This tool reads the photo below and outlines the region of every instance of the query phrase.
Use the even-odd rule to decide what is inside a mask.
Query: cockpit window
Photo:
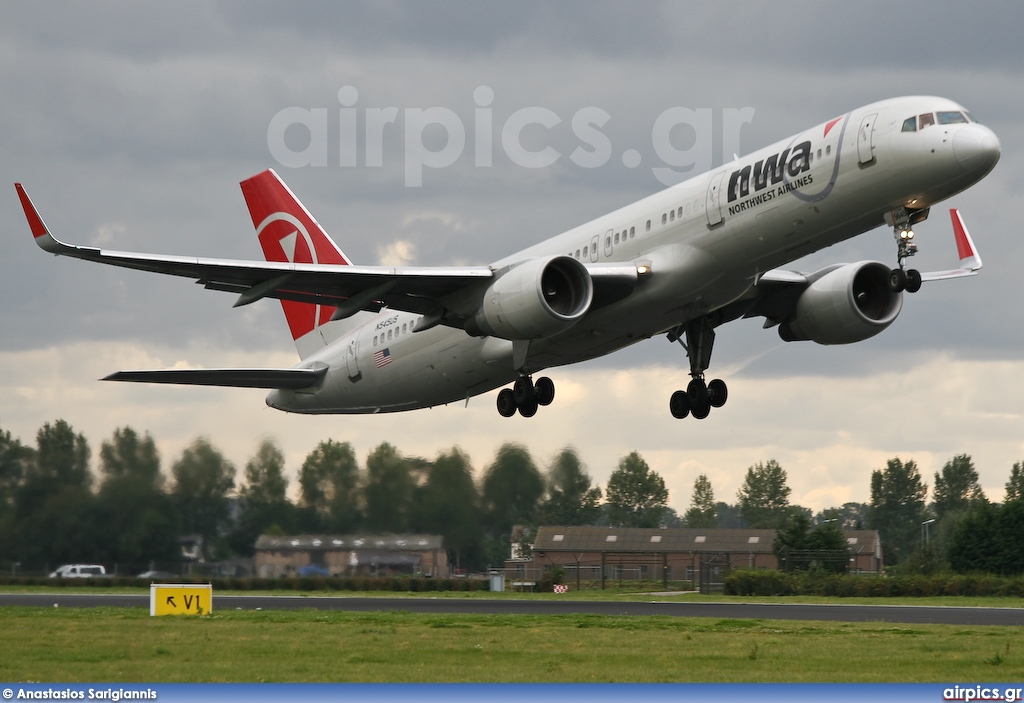
[[[928,113],[922,114],[916,117],[907,118],[903,123],[901,132],[912,132],[925,129],[926,127],[937,124],[943,125],[974,122],[975,121],[969,113],[957,111],[942,111],[935,113]]]
[[[938,124],[947,125],[945,124],[967,123],[968,121],[966,117],[959,111],[944,111],[937,113],[937,118]]]

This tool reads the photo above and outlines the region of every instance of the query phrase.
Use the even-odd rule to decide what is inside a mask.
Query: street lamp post
[[[933,518],[928,520],[921,523],[922,533],[922,541],[923,547],[927,547],[930,540],[930,534],[929,525],[935,522],[937,520]]]

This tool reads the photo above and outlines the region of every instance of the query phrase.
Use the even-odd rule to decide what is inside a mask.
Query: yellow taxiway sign
[[[152,584],[150,598],[150,616],[173,615],[206,615],[212,613],[212,586],[208,584]]]

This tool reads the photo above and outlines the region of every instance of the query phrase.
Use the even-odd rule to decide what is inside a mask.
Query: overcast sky
[[[574,445],[601,486],[622,457],[635,449],[667,480],[672,508],[685,512],[696,475],[709,474],[717,499],[733,502],[748,466],[775,457],[788,473],[793,501],[814,509],[869,499],[870,474],[892,456],[917,460],[927,483],[953,454],[972,454],[989,498],[1000,500],[1013,462],[1024,460],[1024,313],[1021,308],[1024,100],[1019,28],[1024,25],[1024,4],[1017,2],[943,2],[578,3],[117,3],[5,2],[0,5],[0,300],[0,425],[31,445],[41,424],[63,417],[97,446],[125,424],[155,436],[167,470],[189,441],[205,434],[241,469],[265,436],[281,444],[293,473],[320,439],[351,441],[362,458],[383,440],[428,459],[455,444],[468,451],[480,473],[503,441],[525,443],[543,469],[564,445]],[[233,295],[205,291],[185,280],[52,258],[34,247],[12,184],[23,181],[54,234],[77,243],[124,250],[260,259],[260,251],[237,183],[273,166],[351,258],[360,263],[485,264],[662,188],[656,169],[668,167],[655,135],[658,117],[677,107],[710,114],[709,129],[681,125],[670,132],[671,145],[704,168],[876,100],[905,94],[941,94],[963,104],[999,135],[1004,155],[992,175],[947,203],[962,209],[986,265],[978,278],[929,284],[906,300],[899,320],[879,337],[847,348],[785,343],[754,319],[720,327],[710,374],[729,382],[730,403],[703,421],[671,419],[667,395],[688,381],[684,350],[659,338],[578,367],[551,370],[559,397],[533,419],[498,417],[493,393],[450,407],[381,416],[296,417],[265,408],[263,391],[104,384],[95,380],[113,370],[188,364],[206,366],[290,366],[298,360],[275,300],[232,310]],[[422,169],[422,186],[409,187],[406,166],[418,150],[406,135],[418,111],[441,107],[465,126],[465,147],[449,167]],[[548,129],[533,124],[521,133],[525,148],[556,150],[559,159],[545,168],[526,168],[502,148],[502,126],[523,108],[541,109],[561,120]],[[891,233],[881,228],[793,265],[804,271],[832,262],[895,258]],[[913,263],[922,270],[953,267],[955,255],[945,203],[918,230],[922,252]],[[572,127],[573,116],[603,110],[610,157],[599,167],[579,166],[570,155],[589,146]],[[303,128],[274,129],[274,117],[297,109],[326,116],[326,144],[316,150]],[[385,128],[377,167],[361,132],[368,117],[396,107],[397,121]],[[356,166],[345,165],[343,119],[357,116]],[[289,166],[276,157],[281,146],[320,157],[322,165]],[[474,149],[479,128],[492,130],[491,166],[484,165]],[[421,142],[434,151],[447,143],[443,129],[425,129]],[[740,129],[728,116],[750,114]]]

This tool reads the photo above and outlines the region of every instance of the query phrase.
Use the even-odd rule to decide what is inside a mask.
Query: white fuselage
[[[978,165],[975,155],[996,139],[989,129],[975,122],[934,125],[914,132],[901,131],[905,119],[919,114],[965,110],[950,100],[928,97],[905,97],[874,103],[817,126],[655,194],[491,264],[495,270],[529,259],[566,254],[586,264],[617,262],[649,264],[650,272],[623,300],[592,310],[565,332],[530,342],[527,366],[530,372],[601,356],[666,331],[696,317],[708,314],[750,293],[760,274],[883,224],[883,215],[897,207],[925,208],[974,184],[992,165]],[[273,408],[302,413],[361,413],[399,411],[453,402],[495,389],[517,379],[512,342],[494,337],[472,337],[463,330],[442,326],[411,332],[420,315],[386,309],[377,314],[360,313],[339,339],[304,359],[301,367],[330,367],[322,386],[306,391],[273,391],[266,400]]]

